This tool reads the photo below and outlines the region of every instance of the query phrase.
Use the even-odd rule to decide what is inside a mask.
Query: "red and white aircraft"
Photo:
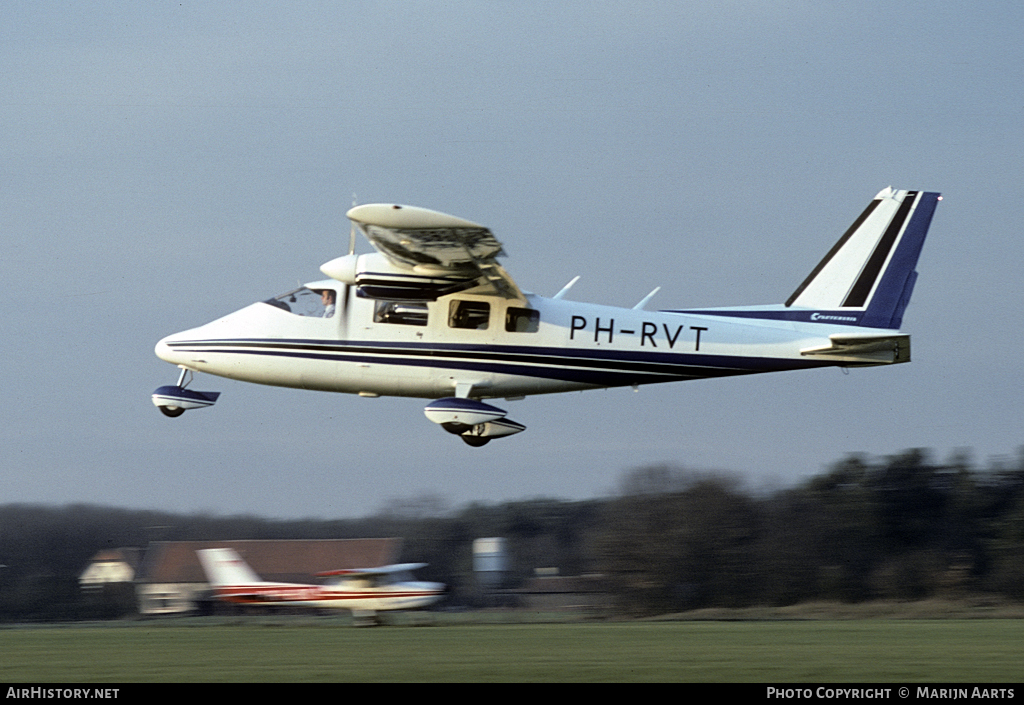
[[[348,569],[323,572],[317,575],[336,577],[334,581],[325,585],[271,582],[262,580],[232,548],[198,549],[197,555],[216,596],[225,601],[247,604],[283,604],[300,607],[349,609],[357,618],[375,618],[377,612],[385,611],[421,609],[437,602],[444,595],[445,587],[442,583],[409,580],[412,570],[424,567],[425,563],[398,564],[365,569]]]

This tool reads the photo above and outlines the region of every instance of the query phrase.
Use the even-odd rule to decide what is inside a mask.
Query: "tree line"
[[[863,601],[875,599],[916,599],[984,593],[1024,600],[1024,457],[976,469],[962,453],[937,463],[923,450],[909,450],[880,460],[851,455],[797,486],[771,492],[750,492],[735,476],[696,472],[669,466],[642,467],[625,472],[615,496],[585,501],[535,499],[495,504],[473,503],[452,511],[441,498],[426,496],[397,500],[366,518],[277,520],[245,515],[184,514],[83,505],[56,507],[12,504],[0,506],[0,615],[2,621],[112,617],[124,611],[125,600],[105,600],[80,592],[77,580],[92,556],[104,549],[147,546],[151,541],[258,539],[403,538],[403,560],[429,562],[417,575],[450,585],[450,604],[471,606],[481,600],[472,569],[472,541],[479,537],[504,536],[509,558],[505,587],[522,586],[538,568],[555,568],[562,575],[599,575],[622,613],[651,614],[700,608],[792,604],[810,600]]]

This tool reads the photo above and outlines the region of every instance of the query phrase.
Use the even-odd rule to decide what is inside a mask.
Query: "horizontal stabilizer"
[[[814,357],[821,356],[837,362],[847,362],[853,365],[877,365],[910,362],[910,335],[864,336],[837,334],[830,336],[830,346],[802,349],[801,355]]]

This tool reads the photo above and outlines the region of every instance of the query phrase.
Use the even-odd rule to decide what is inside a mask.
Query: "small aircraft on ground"
[[[504,254],[501,243],[482,225],[427,209],[389,204],[355,206],[346,214],[353,224],[349,253],[320,266],[328,278],[246,307],[205,325],[168,336],[156,344],[156,356],[181,368],[178,383],[157,389],[151,400],[168,417],[215,404],[220,393],[187,389],[194,371],[262,384],[357,394],[364,397],[401,396],[433,399],[425,408],[426,417],[475,447],[526,429],[484,399],[519,399],[531,395],[830,366],[869,366],[909,362],[910,336],[899,331],[917,276],[915,269],[940,193],[882,189],[785,303],[727,308],[644,310],[657,288],[631,309],[573,302],[565,298],[575,279],[550,299],[522,291],[496,259]],[[356,226],[378,252],[355,255]]]
[[[321,577],[333,577],[333,581],[325,585],[270,582],[262,580],[234,550],[229,548],[197,549],[197,555],[216,596],[225,601],[244,604],[277,605],[318,608],[338,608],[350,610],[356,618],[374,620],[377,612],[422,609],[440,601],[446,586],[440,583],[411,580],[411,572],[426,565],[422,563],[398,564],[373,568],[336,570],[317,573]]]

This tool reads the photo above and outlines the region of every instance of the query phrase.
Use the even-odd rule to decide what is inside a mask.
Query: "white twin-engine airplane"
[[[496,260],[505,252],[490,230],[476,223],[422,208],[384,204],[360,205],[346,213],[353,223],[351,252],[320,267],[329,278],[247,307],[201,327],[170,335],[156,344],[157,356],[182,368],[177,384],[156,389],[152,401],[169,417],[214,404],[219,394],[186,389],[194,371],[256,383],[373,396],[389,395],[434,399],[425,408],[426,417],[475,447],[526,428],[506,417],[506,411],[481,400],[736,375],[831,366],[863,366],[909,362],[909,335],[898,332],[917,276],[915,267],[940,194],[888,188],[880,192],[784,304],[702,309],[643,310],[657,288],[631,309],[579,303],[564,298],[575,279],[550,299],[522,291]],[[378,252],[354,255],[355,226],[362,231]]]
[[[424,567],[425,563],[400,564],[364,569],[354,569],[327,571],[317,575],[334,578],[333,582],[324,585],[270,582],[262,580],[232,548],[198,549],[197,555],[217,598],[233,603],[269,605],[280,604],[299,607],[348,609],[359,618],[372,618],[381,611],[422,609],[436,603],[444,594],[445,587],[442,583],[406,580],[413,570]]]

